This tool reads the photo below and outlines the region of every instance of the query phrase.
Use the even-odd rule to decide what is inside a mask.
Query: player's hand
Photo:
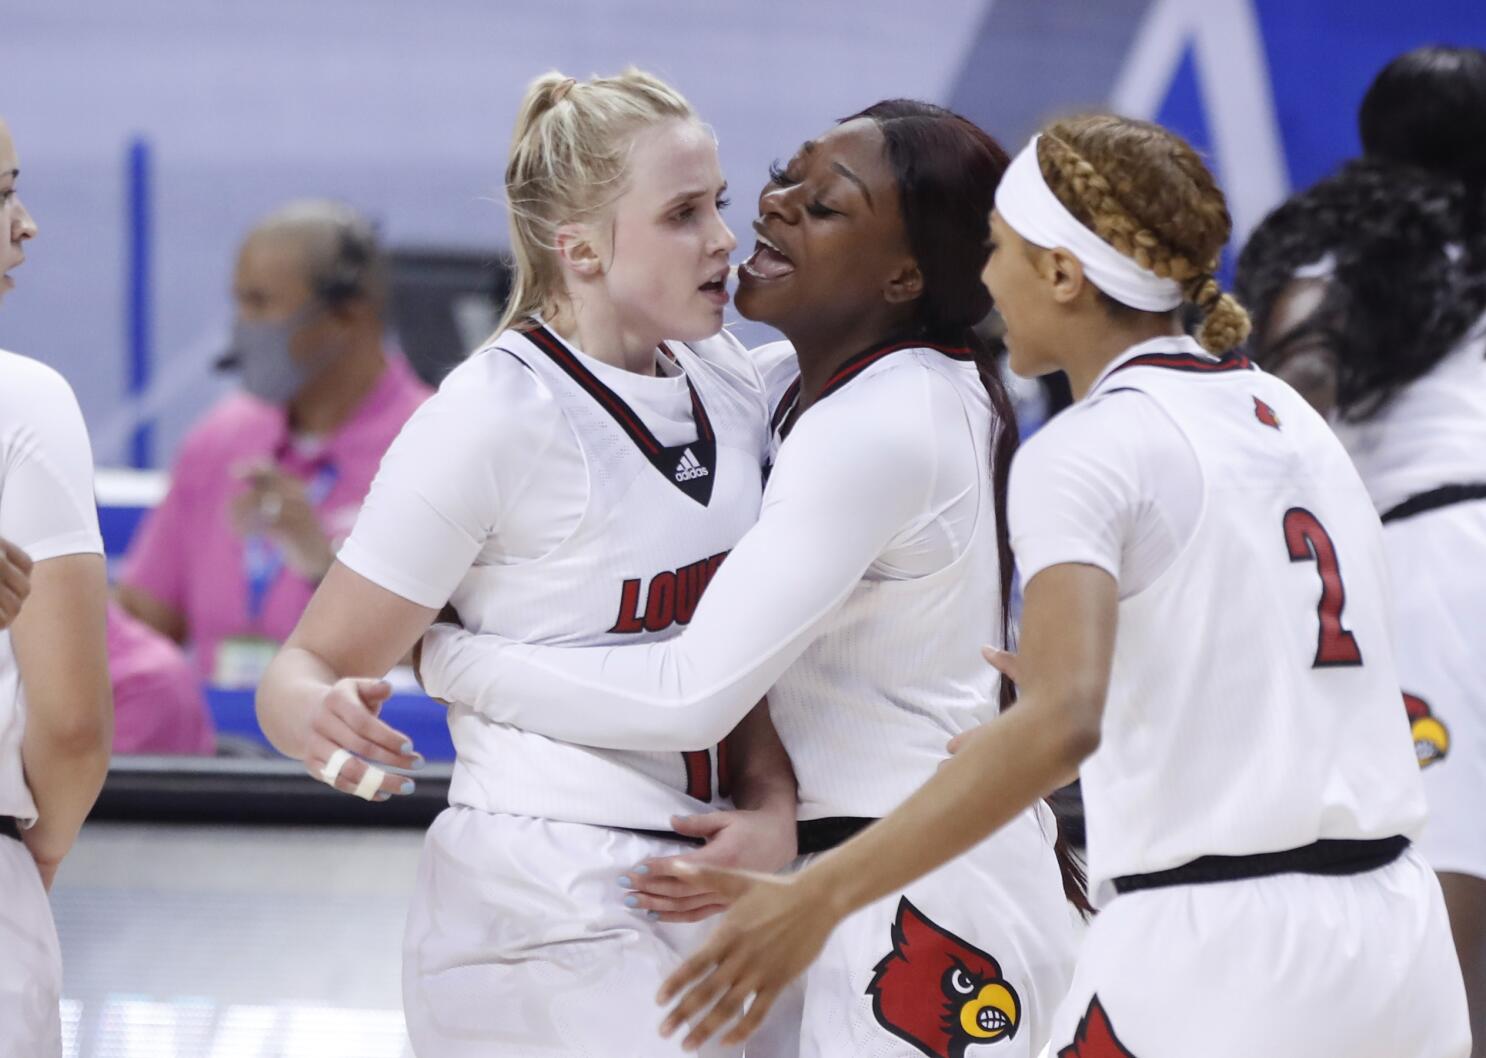
[[[394,795],[412,793],[415,783],[405,776],[386,772],[379,764],[410,770],[422,767],[424,758],[415,752],[410,739],[378,718],[381,706],[391,694],[391,686],[384,680],[344,678],[332,685],[311,716],[304,763],[308,773],[325,782],[325,767],[339,749],[347,752],[331,784],[338,790],[381,802]]]
[[[6,540],[0,539],[0,630],[9,627],[19,612],[30,591],[30,576],[33,566],[32,560],[22,549]]]
[[[258,461],[235,467],[233,473],[247,485],[247,489],[234,498],[230,507],[232,521],[238,532],[244,535],[265,534],[280,548],[285,565],[305,579],[317,581],[326,575],[335,558],[332,542],[321,526],[303,482],[268,462]]]
[[[693,1051],[726,1027],[723,1044],[739,1044],[757,1029],[783,989],[815,959],[840,917],[826,895],[809,884],[810,870],[786,878],[683,864],[679,871],[692,873],[696,882],[720,893],[735,903],[717,926],[707,943],[670,975],[657,999],[662,1006],[681,996],[659,1029],[666,1038],[686,1023],[692,1026],[682,1048]]]
[[[676,833],[704,839],[706,844],[698,850],[677,856],[646,859],[621,878],[621,884],[633,890],[625,902],[666,922],[694,922],[727,909],[732,898],[683,870],[685,865],[730,868],[770,873],[785,869],[797,855],[795,814],[747,810],[727,810],[688,816],[673,816],[671,822]]]
[[[1016,653],[985,645],[982,649],[982,657],[1005,678],[1015,683],[1020,681],[1021,677],[1020,659]]]
[[[1001,673],[1003,677],[1015,683],[1019,681],[1021,669],[1018,655],[1012,652],[998,649],[990,646],[986,646],[981,649],[984,659]],[[962,749],[966,740],[979,728],[975,728],[955,736],[948,742],[948,750],[952,755]]]

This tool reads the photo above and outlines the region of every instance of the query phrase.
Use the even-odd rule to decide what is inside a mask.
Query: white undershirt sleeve
[[[72,390],[63,377],[46,365],[11,353],[0,353],[0,430],[3,434],[0,486],[0,535],[25,551],[35,563],[69,554],[103,553],[94,498],[94,470],[91,449],[82,414]]]
[[[920,516],[935,474],[934,439],[919,415],[865,415],[850,401],[833,396],[805,413],[780,453],[759,520],[721,565],[684,633],[665,642],[615,647],[568,648],[520,644],[439,624],[425,638],[421,672],[430,695],[470,706],[491,719],[562,740],[608,749],[699,750],[721,741],[810,643],[817,625],[845,599],[877,556]],[[900,410],[906,401],[900,387],[894,402]]]
[[[342,564],[382,587],[418,605],[434,609],[445,605],[501,521],[502,504],[514,501],[545,448],[567,427],[551,393],[517,360],[495,350],[457,368],[436,394],[416,411],[387,450],[354,527],[337,556]]]
[[[1200,466],[1187,438],[1160,406],[1140,391],[1124,390],[1098,396],[1063,412],[1029,440],[1014,456],[1009,485],[1008,520],[1013,552],[1024,586],[1044,569],[1057,564],[1086,564],[1105,570],[1118,580],[1121,599],[1147,588],[1174,560],[1194,530],[1201,509],[1202,481]]]

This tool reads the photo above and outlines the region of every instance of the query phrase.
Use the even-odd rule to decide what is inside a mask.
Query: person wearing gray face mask
[[[316,321],[327,309],[314,302],[283,320],[247,320],[240,318],[234,321],[229,352],[230,364],[240,372],[240,382],[245,391],[266,403],[285,405],[335,361],[344,348],[342,343],[329,344],[323,348],[310,351],[308,357],[296,357],[293,346],[297,331]]]
[[[127,610],[170,637],[191,647],[200,677],[229,687],[251,685],[275,646],[288,635],[351,525],[383,452],[428,391],[385,343],[386,268],[370,224],[347,206],[334,202],[308,201],[288,204],[256,225],[240,247],[232,284],[236,310],[230,345],[217,366],[238,372],[241,391],[224,399],[194,428],[179,451],[168,496],[143,522],[126,557],[118,598]]]

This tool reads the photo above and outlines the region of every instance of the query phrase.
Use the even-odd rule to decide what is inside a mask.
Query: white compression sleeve
[[[724,737],[812,641],[817,624],[842,602],[881,552],[921,523],[938,470],[929,400],[915,400],[910,386],[929,386],[920,376],[895,373],[861,380],[809,410],[780,454],[760,519],[717,571],[686,631],[666,642],[618,647],[561,648],[517,643],[442,626],[425,639],[421,671],[430,694],[469,705],[489,718],[566,741],[617,749],[701,749]]]

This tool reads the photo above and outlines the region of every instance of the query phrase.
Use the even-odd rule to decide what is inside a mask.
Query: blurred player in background
[[[93,462],[82,415],[70,386],[53,369],[14,353],[0,351],[0,535],[4,540],[0,576],[0,610],[10,627],[0,634],[0,1054],[42,1058],[61,1056],[60,1018],[61,956],[46,893],[100,791],[108,764],[113,712],[105,644],[106,569],[93,495]],[[38,231],[18,194],[19,161],[7,124],[0,123],[0,299],[16,286],[12,272],[24,261],[23,245]]]
[[[1332,424],[1358,469],[1382,520],[1395,607],[1393,624],[1400,678],[1431,812],[1419,848],[1439,873],[1471,1005],[1475,1038],[1486,1042],[1486,697],[1486,659],[1479,638],[1486,621],[1486,351],[1486,71],[1486,51],[1428,46],[1398,57],[1380,73],[1366,95],[1359,120],[1365,155],[1278,208],[1256,229],[1240,257],[1237,282],[1256,319],[1254,355],[1266,368],[1293,383]]]

